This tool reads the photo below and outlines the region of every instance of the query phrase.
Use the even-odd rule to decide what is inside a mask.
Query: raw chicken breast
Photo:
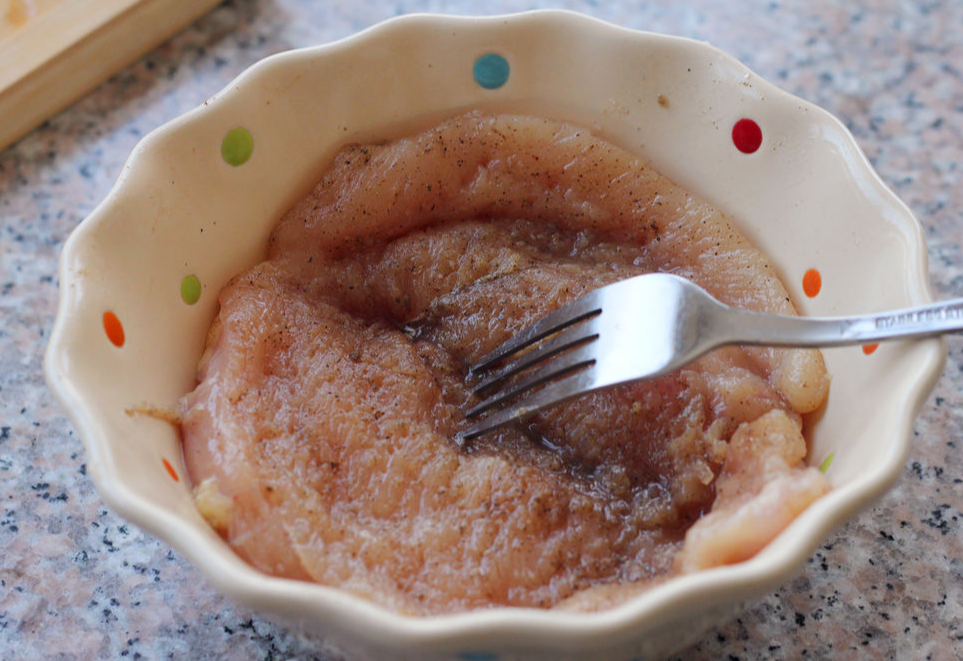
[[[738,233],[728,219],[657,173],[642,161],[581,129],[534,118],[469,113],[407,140],[343,149],[316,187],[282,218],[270,241],[268,260],[234,279],[222,293],[195,391],[183,400],[184,451],[201,512],[239,555],[264,572],[340,587],[404,613],[431,614],[497,606],[560,607],[588,610],[609,607],[676,573],[744,560],[774,537],[829,486],[819,472],[806,466],[800,416],[821,406],[829,382],[818,351],[726,347],[664,378],[589,395],[461,448],[454,440],[474,399],[466,382],[466,366],[537,318],[595,287],[645,272],[668,271],[689,277],[732,306],[791,314],[795,311],[771,264]]]

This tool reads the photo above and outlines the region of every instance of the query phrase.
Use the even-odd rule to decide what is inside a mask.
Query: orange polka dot
[[[163,464],[166,469],[168,473],[175,482],[179,482],[179,478],[175,470],[167,459],[163,458]]]
[[[820,272],[816,269],[808,269],[803,277],[803,290],[807,297],[813,298],[818,295],[821,289],[822,284]]]
[[[872,344],[862,345],[862,350],[864,354],[869,355],[875,352],[879,346],[878,342]]]
[[[103,314],[102,321],[105,332],[110,342],[118,347],[122,347],[125,342],[125,335],[123,326],[116,314],[112,311],[108,311]]]

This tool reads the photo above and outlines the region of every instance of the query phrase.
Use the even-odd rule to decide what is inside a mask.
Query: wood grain
[[[75,101],[108,77],[180,30],[217,4],[221,0],[0,0],[0,150],[14,142],[40,123]]]

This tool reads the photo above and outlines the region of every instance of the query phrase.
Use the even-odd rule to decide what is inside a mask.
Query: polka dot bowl
[[[48,382],[71,416],[87,447],[89,472],[104,498],[116,511],[166,541],[199,567],[217,588],[244,605],[335,646],[353,658],[496,660],[519,659],[651,659],[676,650],[790,576],[833,528],[878,497],[896,479],[905,458],[914,415],[944,364],[944,347],[938,340],[826,351],[833,382],[829,403],[811,428],[811,463],[823,466],[834,487],[756,557],[740,564],[674,579],[615,609],[591,615],[507,608],[432,618],[404,617],[335,589],[263,576],[240,561],[205,524],[193,506],[176,429],[155,417],[130,414],[133,407],[169,407],[190,389],[220,288],[235,274],[261,259],[272,224],[315,180],[341,144],[407,134],[470,108],[529,113],[580,124],[651,160],[660,170],[730,213],[754,241],[772,256],[804,315],[851,314],[929,302],[925,245],[919,224],[879,179],[844,127],[825,112],[770,85],[730,57],[703,43],[625,30],[573,13],[549,11],[490,18],[402,17],[331,45],[276,55],[256,65],[196,110],[154,131],[137,146],[113,191],[68,240],[62,255],[60,309],[45,363]]]

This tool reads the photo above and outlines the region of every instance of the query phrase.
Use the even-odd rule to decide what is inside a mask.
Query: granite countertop
[[[227,601],[174,550],[116,516],[103,503],[87,477],[83,444],[44,384],[40,365],[57,304],[57,259],[65,238],[108,192],[133,147],[148,131],[203,102],[253,62],[279,51],[336,40],[395,14],[417,12],[478,13],[477,6],[464,0],[335,2],[315,3],[304,0],[233,0],[223,5],[0,154],[0,604],[0,658],[38,659],[197,658],[325,658],[292,634]],[[847,125],[886,183],[912,208],[926,230],[935,295],[963,297],[963,5],[955,0],[804,0],[731,3],[720,0],[608,2],[569,0],[551,5],[581,11],[621,25],[703,39],[736,56],[765,78],[837,115]],[[692,661],[724,659],[947,659],[963,657],[963,400],[963,342],[951,336],[946,371],[921,408],[904,474],[890,494],[833,534],[789,583],[751,606],[677,658]],[[504,13],[550,5],[498,0],[484,5],[486,13]]]

